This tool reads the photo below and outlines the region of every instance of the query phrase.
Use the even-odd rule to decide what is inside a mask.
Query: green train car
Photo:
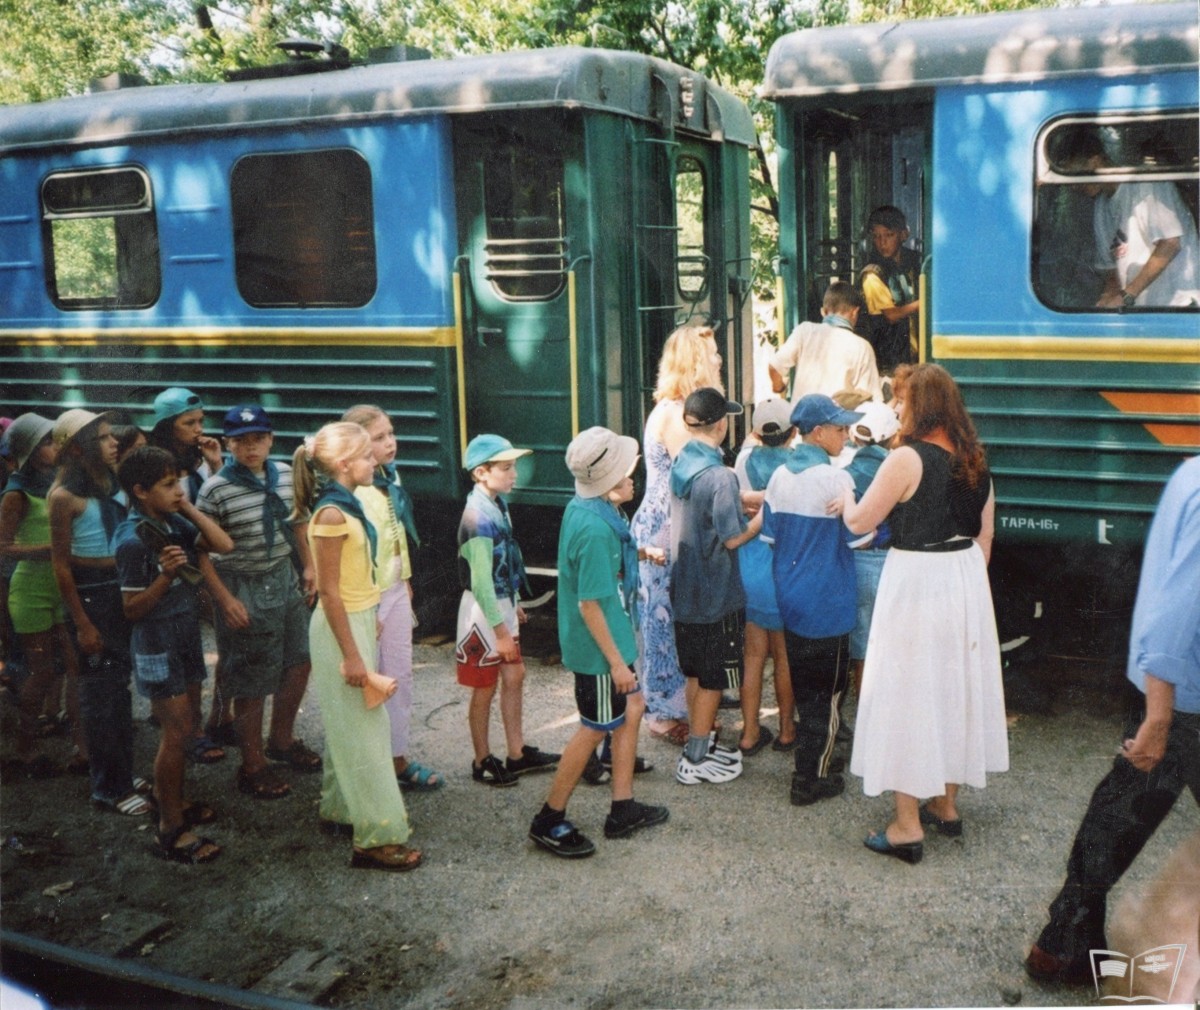
[[[807,30],[779,39],[769,55],[763,94],[775,103],[780,166],[782,327],[819,313],[821,292],[831,277],[857,280],[871,250],[865,227],[872,207],[893,204],[906,214],[920,271],[919,358],[946,366],[959,383],[989,453],[997,490],[997,549],[992,568],[997,610],[1012,639],[1020,640],[1038,610],[1055,611],[1057,628],[1073,628],[1076,640],[1062,648],[1121,655],[1120,624],[1131,604],[1141,544],[1164,482],[1181,460],[1200,450],[1200,306],[1195,223],[1200,175],[1196,4],[1185,3],[1046,10]],[[1191,259],[1190,285],[1128,299],[1129,304],[1099,308],[1105,250],[1096,248],[1092,200],[1098,186],[1171,189],[1184,237],[1178,260]],[[1090,172],[1065,163],[1056,153],[1070,131],[1084,128],[1103,139],[1109,164]]]
[[[356,402],[379,403],[395,420],[402,471],[441,577],[452,583],[453,530],[468,483],[459,461],[469,437],[490,430],[534,451],[521,464],[517,525],[534,563],[552,557],[558,516],[573,491],[562,453],[575,432],[596,423],[639,435],[664,338],[683,320],[707,320],[717,332],[731,392],[749,395],[750,281],[748,150],[757,139],[746,105],[699,74],[654,58],[595,49],[565,48],[445,60],[401,59],[347,67],[301,54],[275,73],[217,84],[129,87],[0,111],[0,405],[10,412],[116,408],[143,422],[156,391],[177,384],[197,391],[211,409],[210,428],[229,405],[259,401],[273,415],[282,452]]]

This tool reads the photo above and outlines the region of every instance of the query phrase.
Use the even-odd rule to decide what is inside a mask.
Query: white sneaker
[[[719,784],[731,781],[742,774],[743,769],[740,763],[735,765],[711,753],[699,762],[693,762],[685,755],[681,755],[676,769],[676,780],[682,784],[691,785],[705,782]]]
[[[740,748],[730,748],[717,742],[717,737],[715,733],[710,733],[708,756],[740,768],[743,762],[743,756]]]

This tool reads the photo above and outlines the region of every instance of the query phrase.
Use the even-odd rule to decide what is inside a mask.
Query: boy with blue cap
[[[843,450],[850,425],[862,419],[863,414],[845,410],[824,394],[808,394],[797,401],[790,418],[803,438],[784,465],[774,471],[764,497],[762,538],[774,546],[773,570],[795,700],[799,718],[791,796],[792,805],[808,805],[843,792],[844,780],[832,768],[832,757],[839,720],[839,704],[847,685],[850,659],[849,634],[857,619],[856,573],[847,533],[838,515],[827,515],[826,505],[854,487],[853,477],[831,464]]]
[[[513,491],[517,476],[515,461],[532,450],[514,448],[508,440],[494,434],[480,434],[470,441],[464,455],[464,465],[475,484],[468,496],[458,531],[459,576],[464,590],[458,614],[456,644],[457,676],[459,683],[472,689],[468,718],[474,752],[472,779],[496,787],[515,786],[521,773],[553,770],[560,755],[546,753],[524,743],[522,724],[522,696],[525,668],[519,647],[519,625],[527,619],[519,603],[519,592],[526,579],[521,552],[514,537],[505,495]],[[503,764],[490,751],[489,737],[490,707],[499,682],[501,715],[509,754]]]

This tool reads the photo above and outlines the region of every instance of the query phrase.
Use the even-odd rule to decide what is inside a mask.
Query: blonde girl
[[[677,328],[664,343],[653,397],[656,404],[645,422],[643,447],[646,469],[645,495],[630,525],[638,548],[668,549],[670,541],[670,501],[669,474],[673,459],[692,436],[683,419],[683,404],[689,394],[705,386],[724,391],[720,356],[711,327],[690,325]],[[688,740],[685,682],[676,653],[670,593],[670,558],[665,565],[646,559],[640,563],[637,615],[641,641],[639,668],[646,704],[646,722],[652,735],[667,738],[681,746]]]
[[[338,422],[326,425],[297,449],[294,459],[295,520],[312,508],[308,532],[316,574],[318,605],[311,620],[309,636],[313,678],[325,727],[325,748],[320,817],[329,826],[350,826],[353,834],[352,867],[405,871],[420,865],[422,853],[405,845],[411,833],[392,762],[390,720],[383,706],[367,710],[362,689],[376,660],[376,620],[380,594],[374,578],[378,534],[353,492],[371,485],[376,464],[369,435],[358,423]]]
[[[392,755],[395,773],[402,789],[425,792],[439,790],[445,782],[439,773],[408,757],[413,685],[413,613],[409,537],[419,546],[411,499],[401,484],[396,464],[397,444],[391,419],[376,405],[357,405],[346,411],[341,420],[362,425],[370,438],[375,467],[371,486],[357,488],[354,493],[378,533],[375,579],[381,594],[378,615],[378,671],[397,680],[397,690],[385,703],[391,722]]]

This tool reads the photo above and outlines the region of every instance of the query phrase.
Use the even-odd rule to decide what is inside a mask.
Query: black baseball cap
[[[739,403],[727,399],[721,391],[712,387],[703,387],[688,395],[684,405],[684,421],[690,427],[705,427],[714,424],[727,415],[742,415],[743,409]]]

